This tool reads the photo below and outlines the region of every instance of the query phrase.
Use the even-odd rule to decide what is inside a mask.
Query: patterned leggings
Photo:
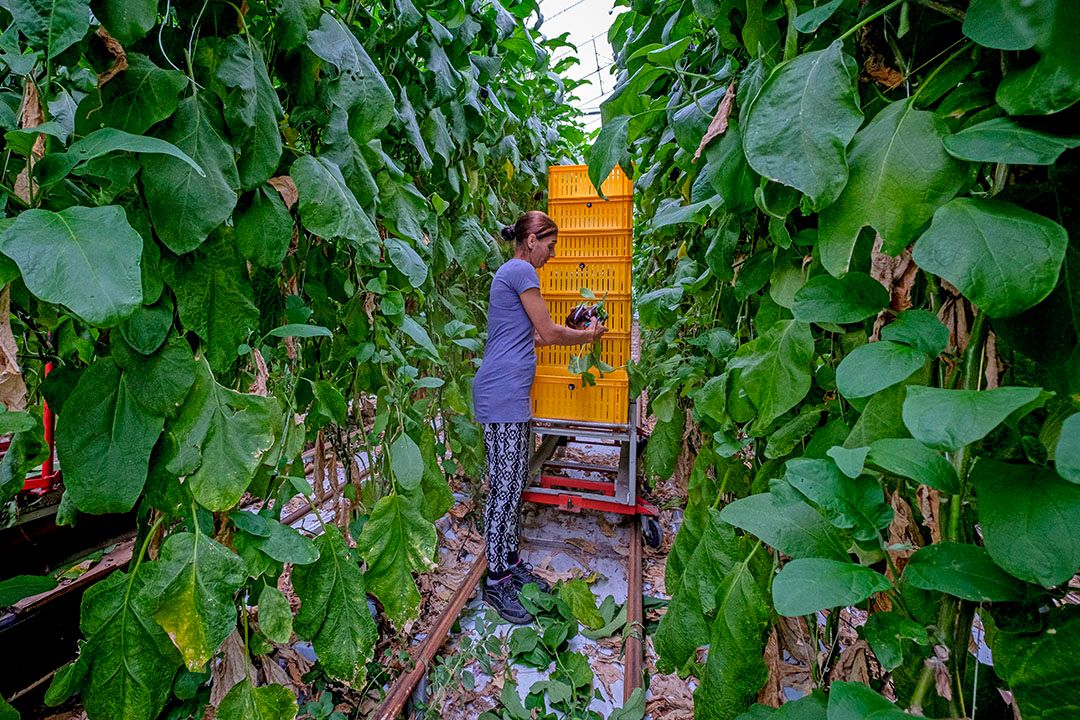
[[[530,422],[512,422],[508,423],[484,423],[484,440],[488,470],[489,488],[485,511],[486,545],[489,572],[498,575],[506,571],[512,558],[517,556],[520,524],[521,496],[528,477],[529,452],[528,445]]]

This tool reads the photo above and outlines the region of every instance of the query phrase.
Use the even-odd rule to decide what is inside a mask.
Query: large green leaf
[[[975,602],[1017,601],[1023,599],[1026,593],[1024,585],[999,567],[991,560],[986,550],[974,545],[951,542],[940,542],[920,549],[912,556],[905,568],[903,578],[906,583],[918,588],[938,591]]]
[[[274,586],[266,584],[260,592],[258,606],[259,612],[258,616],[260,629],[271,641],[284,644],[290,641],[293,631],[293,617],[291,608],[283,593]]]
[[[1077,644],[1080,640],[1080,612],[1075,605],[1066,605],[1047,614],[1044,621],[1046,626],[1035,633],[998,631],[993,635],[994,671],[1007,683],[1025,720],[1056,720],[1060,718],[1076,717],[1080,712],[1080,672],[1075,661]]]
[[[1073,50],[1075,30],[1075,5],[1067,1],[1052,2],[1041,0],[1040,2],[1010,7],[1008,12],[1014,25],[1026,26],[1028,36],[1035,35],[1035,46],[1041,55],[1037,62],[1007,73],[997,88],[995,99],[1010,115],[1046,115],[1064,110],[1080,100],[1080,59]]]
[[[53,706],[81,687],[84,707],[90,720],[152,720],[158,716],[171,694],[173,677],[182,660],[166,634],[150,615],[141,599],[141,591],[149,574],[147,565],[140,565],[130,574],[118,570],[86,591],[81,603],[80,628],[87,640],[81,647],[79,656],[75,663],[57,673],[45,699]]]
[[[706,165],[700,172],[701,177],[705,178],[716,193],[722,198],[724,208],[733,213],[742,213],[754,207],[754,189],[757,179],[746,160],[742,142],[742,135],[736,123],[732,121],[727,132],[717,141],[710,144],[705,153]],[[730,263],[725,271],[731,273]]]
[[[951,494],[958,493],[960,488],[955,468],[938,452],[928,447],[919,441],[911,438],[883,438],[871,442],[866,462],[894,475],[911,479],[917,483]]]
[[[225,119],[239,154],[237,165],[242,189],[249,189],[259,186],[273,175],[281,158],[282,144],[278,122],[282,115],[282,109],[275,90],[267,73],[266,62],[259,48],[251,38],[231,35],[212,48],[205,46],[213,55],[213,86],[223,102]]]
[[[378,177],[380,213],[383,224],[395,235],[412,241],[413,247],[422,247],[430,242],[426,228],[430,218],[429,202],[413,183],[396,181],[387,174],[382,172]],[[411,280],[415,277],[407,272]]]
[[[855,61],[843,52],[843,43],[838,39],[824,49],[803,53],[775,68],[749,106],[743,132],[743,147],[749,165],[761,175],[799,190],[809,197],[814,208],[821,208],[835,201],[849,178],[845,151],[863,121],[855,79],[857,73]]]
[[[218,706],[216,716],[217,720],[294,720],[298,710],[296,696],[286,687],[276,684],[254,687],[249,678],[244,678],[227,693]]]
[[[903,405],[903,421],[913,437],[930,447],[945,450],[954,450],[982,439],[1015,411],[1037,400],[1042,392],[1040,388],[1018,387],[1001,387],[985,391],[965,390],[953,390],[920,386],[909,386]]]
[[[848,559],[847,543],[828,521],[816,510],[804,502],[791,499],[783,499],[771,493],[760,493],[740,499],[726,505],[720,513],[720,519],[756,536],[773,548],[793,557],[821,557],[841,560]]]
[[[820,558],[794,559],[787,563],[774,580],[772,590],[774,604],[778,613],[783,616],[794,617],[811,614],[829,608],[855,605],[862,602],[875,593],[889,589],[892,585],[888,579],[869,568],[849,562]]]
[[[97,360],[83,373],[69,399],[78,412],[59,414],[56,431],[56,448],[59,461],[64,468],[65,488],[70,498],[81,511],[96,514],[126,512],[131,510],[142,491],[147,477],[150,455],[164,425],[163,415],[154,415],[145,408],[133,391],[129,377],[110,357]]]
[[[419,490],[423,497],[417,499],[421,513],[425,518],[433,523],[443,516],[456,502],[449,487],[446,474],[439,463],[439,458],[443,451],[441,446],[437,448],[438,441],[433,430],[425,427],[420,439],[419,446],[424,462],[423,478]]]
[[[942,144],[944,131],[933,113],[917,110],[906,100],[899,100],[889,105],[875,116],[855,137],[848,155],[850,174],[848,182],[836,202],[820,211],[818,249],[823,266],[833,275],[840,276],[848,270],[858,237],[863,227],[870,225],[883,237],[883,252],[897,254],[910,244],[935,211],[959,190],[966,178],[963,164],[948,155]]]
[[[205,353],[214,371],[228,371],[237,361],[237,349],[258,326],[259,312],[253,301],[253,292],[247,278],[246,268],[231,246],[225,240],[208,243],[203,258],[189,257],[177,264],[170,283],[176,296],[179,315],[184,327],[194,332],[205,341]]]
[[[279,193],[268,185],[261,185],[251,193],[250,204],[234,213],[234,220],[238,250],[243,257],[260,266],[268,268],[279,267],[289,247],[294,229],[294,221]]]
[[[92,0],[94,15],[121,45],[127,46],[144,37],[155,24],[158,18],[158,0]]]
[[[1069,239],[1065,229],[1047,218],[1003,201],[983,199],[958,198],[941,207],[934,215],[932,224],[916,244],[913,258],[920,267],[949,281],[984,312],[996,318],[1013,316],[1041,302],[1056,287]]]
[[[865,273],[851,272],[839,278],[828,275],[819,275],[812,278],[796,292],[791,310],[797,320],[807,323],[850,323],[860,321],[875,315],[888,305],[889,293],[881,283]]]
[[[193,354],[187,342],[182,337],[174,336],[157,351],[147,356],[133,353],[121,342],[113,346],[113,357],[124,372],[124,381],[127,389],[138,403],[149,413],[156,416],[169,417],[177,413],[194,382],[196,369]]]
[[[877,342],[861,345],[845,356],[836,369],[836,380],[837,388],[844,397],[849,399],[867,397],[883,389],[903,381],[927,363],[927,356],[919,350],[906,345],[886,340]],[[851,277],[851,273],[844,277]]]
[[[417,288],[422,286],[428,276],[428,266],[414,249],[407,243],[397,238],[390,237],[384,241],[387,253],[393,265],[407,277],[411,286]]]
[[[390,495],[378,500],[357,542],[358,549],[368,563],[364,578],[370,590],[382,603],[388,618],[400,629],[407,621],[417,618],[421,598],[411,573],[429,571],[437,566],[434,561],[437,545],[437,536],[434,525],[421,515],[418,508],[400,495]]]
[[[343,178],[340,170],[331,160],[304,155],[293,163],[290,172],[299,192],[299,208],[301,221],[305,228],[315,234],[329,239],[343,238],[359,243],[380,241],[378,232],[369,216],[362,209]]]
[[[912,717],[867,685],[860,682],[833,682],[830,686],[828,709],[828,720],[903,720]]]
[[[318,549],[311,539],[291,527],[270,520],[267,524],[269,531],[269,536],[258,538],[254,543],[257,548],[276,561],[283,563],[290,563],[296,565],[306,565],[315,562],[319,556]]]
[[[959,159],[982,162],[998,162],[1022,165],[1053,165],[1064,151],[1080,146],[1080,137],[1075,135],[1065,136],[1052,134],[1026,126],[1012,118],[1000,117],[978,123],[944,139],[944,144],[948,152]]]
[[[378,632],[367,606],[364,578],[354,554],[336,527],[331,524],[315,541],[320,553],[320,559],[314,564],[293,568],[292,579],[301,607],[293,625],[299,636],[312,641],[321,665],[330,675],[355,687],[361,685],[366,675],[366,663],[372,658]]]
[[[148,155],[141,159],[143,170],[142,176],[148,208],[158,236],[170,250],[177,254],[187,253],[200,246],[214,230],[230,217],[237,201],[236,191],[240,185],[233,149],[222,136],[220,111],[209,93],[199,93],[182,100],[173,116],[171,125],[162,135],[162,139],[171,142],[196,161],[204,172],[200,173],[190,165],[178,158],[160,155]]]
[[[44,50],[47,58],[54,58],[69,47],[80,41],[88,32],[90,15],[88,0],[19,0],[12,2],[4,2],[4,8],[10,12],[16,26],[35,49]]]
[[[729,369],[740,369],[735,385],[746,393],[758,411],[758,417],[751,429],[754,434],[761,434],[772,421],[793,407],[805,397],[810,388],[810,366],[815,351],[809,324],[791,320],[785,320],[776,323],[753,341],[742,345],[728,364]]]
[[[802,12],[794,18],[793,24],[799,33],[813,33],[837,11],[843,3],[843,0],[829,0],[809,10]]]
[[[902,312],[889,324],[881,329],[881,339],[908,345],[918,349],[931,358],[936,357],[946,349],[949,338],[949,331],[933,313],[926,310],[910,309]]]
[[[862,633],[874,654],[884,669],[891,671],[903,665],[905,646],[914,643],[926,648],[930,643],[927,630],[924,626],[897,612],[878,612],[871,613],[862,629]]]
[[[972,470],[970,476],[977,493],[980,525],[987,550],[994,562],[1016,577],[1038,585],[1053,586],[1068,581],[1080,566],[1080,537],[1076,532],[1080,518],[1080,486],[1063,480],[1050,470],[1039,466],[1011,464],[981,457]]]
[[[701,683],[694,694],[694,716],[703,720],[727,720],[750,705],[767,679],[768,673],[762,657],[765,646],[765,634],[770,618],[769,601],[762,584],[770,568],[764,553],[744,546],[744,556],[727,574],[715,593],[715,619],[712,624],[707,662],[701,677]]]
[[[402,433],[394,440],[389,449],[389,454],[392,470],[396,484],[405,490],[410,490],[418,487],[422,479],[424,470],[424,461],[417,444],[408,434]]]
[[[586,627],[595,630],[604,627],[605,621],[597,605],[597,600],[587,582],[581,578],[576,578],[560,583],[557,591],[558,597],[564,601],[570,609],[573,617]]]
[[[0,581],[0,607],[8,607],[27,597],[50,591],[57,587],[57,580],[50,575],[39,576],[35,575],[17,575]]]
[[[316,56],[333,65],[341,72],[332,83],[332,94],[334,103],[349,112],[349,130],[357,142],[364,143],[378,135],[393,117],[394,97],[381,74],[363,47],[343,23],[326,12],[320,17],[318,26],[307,34],[307,46]]]
[[[75,129],[77,135],[86,135],[100,128],[112,127],[138,135],[144,134],[151,126],[171,116],[177,110],[180,92],[188,85],[188,78],[178,70],[158,68],[147,56],[129,51],[126,55],[127,68],[100,88],[100,92],[90,92],[78,105]]]
[[[116,324],[135,310],[142,302],[142,283],[139,264],[144,240],[129,224],[123,208],[116,206],[96,207],[71,207],[59,212],[37,209],[23,211],[0,234],[0,252],[15,261],[29,290],[41,300],[66,306],[90,324],[110,326]]]
[[[1054,457],[1055,469],[1061,477],[1071,482],[1080,484],[1080,413],[1072,415],[1063,421],[1058,440],[1056,444]]]
[[[628,157],[627,153],[629,116],[619,116],[603,123],[599,133],[587,152],[586,159],[589,170],[589,178],[599,193],[603,183],[616,166]]]
[[[681,452],[685,422],[685,415],[681,410],[674,413],[671,419],[666,421],[662,420],[657,422],[649,439],[645,459],[645,471],[648,476],[653,477],[658,476],[665,479],[671,477]]]
[[[250,483],[264,454],[274,443],[273,417],[281,414],[277,399],[239,393],[219,385],[214,378],[206,361],[197,363],[195,383],[177,418],[171,423],[168,431],[174,447],[167,465],[170,472],[186,477],[185,482],[198,502],[210,510],[223,511],[230,509],[237,503]]]
[[[843,448],[852,449],[869,446],[875,441],[886,438],[909,438],[910,434],[904,424],[902,417],[902,409],[908,386],[920,382],[925,382],[929,375],[927,367],[902,383],[889,387],[871,396],[855,424],[843,442]]]
[[[716,510],[710,508],[696,546],[683,572],[666,585],[672,598],[667,611],[661,619],[654,640],[659,659],[658,667],[669,672],[682,668],[701,646],[710,642],[710,624],[715,612],[715,594],[727,575],[744,559],[745,549],[730,526],[722,520]]]
[[[188,669],[194,672],[201,670],[214,655],[218,647],[235,628],[237,617],[234,596],[246,578],[245,564],[235,553],[199,532],[181,532],[169,536],[162,546],[158,559],[147,567],[145,584],[140,593],[140,599],[179,650]]]
[[[1016,2],[1012,0],[972,0],[963,21],[963,33],[976,42],[985,47],[1003,50],[1024,50],[1032,47],[1043,32],[1048,22],[1053,3],[1040,1],[1032,2]]]
[[[798,458],[788,461],[784,480],[808,500],[821,509],[836,528],[851,529],[857,539],[865,541],[876,540],[880,530],[888,526],[893,517],[893,510],[885,501],[881,485],[871,476],[867,475],[851,478],[841,472],[832,460]]]
[[[113,152],[128,152],[169,155],[188,164],[199,174],[203,176],[203,171],[195,161],[173,144],[157,138],[141,135],[136,135],[113,128],[103,128],[93,132],[71,144],[65,152],[49,153],[34,167],[43,186],[53,185],[63,179],[78,166]]]

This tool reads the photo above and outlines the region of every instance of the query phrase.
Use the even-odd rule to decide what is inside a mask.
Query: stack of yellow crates
[[[607,423],[626,423],[628,415],[628,378],[625,367],[630,358],[631,306],[631,265],[633,184],[617,165],[602,187],[606,200],[598,196],[588,177],[587,165],[574,166],[554,166],[549,169],[549,214],[559,228],[556,256],[539,271],[541,291],[554,321],[561,325],[572,308],[585,300],[579,291],[587,287],[600,299],[606,296],[607,326],[609,330],[602,340],[602,359],[617,369],[601,378],[595,368],[591,371],[597,378],[595,386],[583,387],[580,375],[569,373],[570,355],[583,352],[581,347],[542,347],[537,350],[538,365],[532,393],[533,414],[536,418]]]

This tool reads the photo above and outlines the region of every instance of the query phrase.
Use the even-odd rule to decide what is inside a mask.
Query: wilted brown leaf
[[[99,27],[95,34],[103,43],[107,52],[113,57],[113,61],[109,68],[98,76],[98,86],[101,87],[118,74],[127,69],[128,64],[125,50],[117,39],[111,36],[104,27]]]
[[[939,491],[921,485],[917,490],[918,506],[923,517],[921,522],[930,530],[932,542],[936,543],[941,541],[940,518],[940,495]]]
[[[27,390],[17,359],[17,348],[15,340],[10,324],[10,286],[5,286],[0,293],[0,400],[7,410],[25,410]]]
[[[868,658],[869,650],[867,643],[863,640],[859,640],[843,650],[839,658],[833,666],[830,672],[830,681],[842,681],[857,682],[865,684],[870,681],[870,670]]]
[[[712,140],[726,131],[729,117],[735,97],[734,88],[736,83],[732,81],[729,85],[724,95],[719,103],[717,111],[701,140],[693,158],[693,162],[697,161],[706,147]]]
[[[783,695],[781,681],[783,675],[782,670],[782,664],[777,629],[773,628],[770,633],[763,656],[764,661],[767,668],[767,681],[758,694],[756,702],[769,707],[779,708],[783,700]]]
[[[251,352],[255,367],[255,377],[249,387],[248,393],[265,397],[269,394],[267,384],[269,376],[268,368],[264,359],[260,352],[257,348],[253,348]]]
[[[255,669],[249,661],[247,651],[238,631],[234,630],[232,634],[228,636],[222,646],[222,656],[221,661],[213,665],[210,704],[216,707],[232,687],[246,678],[250,679],[253,684],[257,683]]]
[[[298,189],[293,180],[290,176],[284,175],[271,178],[267,181],[278,191],[286,205],[287,208],[291,209],[298,199]]]
[[[946,700],[952,700],[952,691],[950,673],[948,667],[949,651],[945,646],[939,645],[934,645],[934,655],[924,661],[925,665],[934,671],[935,689],[938,695]]]

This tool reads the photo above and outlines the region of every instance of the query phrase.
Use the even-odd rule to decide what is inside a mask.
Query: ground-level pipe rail
[[[486,555],[481,554],[475,561],[471,570],[439,617],[437,622],[420,648],[414,667],[409,672],[399,676],[380,707],[370,717],[374,720],[395,720],[403,710],[415,687],[428,671],[430,664],[438,653],[445,639],[465,605],[472,596],[477,585],[487,569]]]
[[[626,638],[624,668],[624,703],[628,701],[634,689],[642,686],[643,677],[642,668],[644,627],[643,622],[642,557],[642,536],[640,522],[631,522],[631,537],[628,570],[627,621],[629,632]]]

